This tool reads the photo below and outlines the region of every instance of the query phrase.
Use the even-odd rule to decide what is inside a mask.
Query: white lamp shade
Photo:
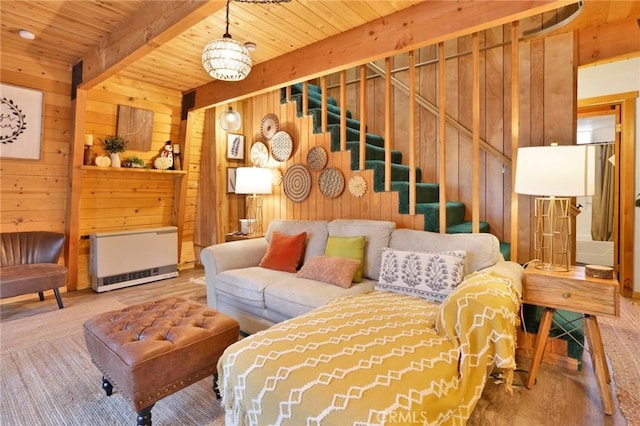
[[[523,147],[518,149],[516,169],[515,192],[521,194],[544,196],[555,196],[564,197],[593,195],[595,191],[595,145],[555,145],[551,146]]]
[[[211,41],[205,47],[202,54],[202,65],[210,76],[219,80],[228,81],[238,81],[244,79],[251,72],[252,61],[248,51],[243,44],[232,39],[230,35],[226,34],[221,38]]]
[[[240,167],[236,169],[236,185],[235,194],[272,194],[272,174],[271,170],[267,168],[249,167]]]

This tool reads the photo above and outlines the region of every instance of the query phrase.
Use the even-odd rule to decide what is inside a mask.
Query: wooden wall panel
[[[67,192],[69,185],[69,159],[72,128],[70,90],[71,74],[66,64],[53,61],[41,61],[38,57],[26,56],[17,56],[9,52],[2,52],[0,79],[3,83],[43,91],[43,121],[40,160],[20,160],[4,158],[0,159],[0,231],[5,232],[42,230],[50,231],[65,232],[67,217]]]
[[[197,182],[200,160],[200,150],[197,144],[195,148],[181,151],[182,163],[188,165],[186,171],[180,172],[150,170],[102,169],[95,166],[83,166],[81,187],[78,234],[84,238],[93,233],[176,225],[174,215],[178,208],[175,204],[180,198],[181,179],[188,179],[184,219],[181,224],[182,244],[180,248],[181,257],[179,263],[181,268],[194,263],[193,232],[195,221],[195,197],[198,191]],[[85,133],[94,135],[94,151],[96,155],[104,154],[102,143],[105,137],[117,133],[118,106],[122,105],[154,111],[151,150],[142,152],[128,149],[120,155],[123,160],[130,156],[135,156],[144,160],[148,168],[153,168],[152,164],[168,139],[178,144],[180,132],[180,114],[182,97],[180,93],[120,77],[113,77],[87,93],[87,105],[85,117]],[[78,262],[77,289],[90,288],[88,268],[89,260],[89,249],[87,240],[81,240]],[[192,153],[194,158],[184,158],[184,152]]]
[[[252,126],[259,130],[259,121],[267,113],[276,112],[284,129],[291,132],[295,148],[291,159],[283,163],[270,160],[270,167],[277,167],[285,174],[287,168],[296,163],[306,164],[306,155],[312,146],[323,146],[329,154],[329,167],[341,168],[347,182],[353,174],[362,173],[370,187],[361,199],[352,198],[347,191],[333,200],[324,197],[317,188],[318,172],[312,172],[313,186],[309,199],[299,204],[287,199],[281,187],[274,187],[273,195],[265,197],[265,223],[274,218],[303,219],[366,218],[396,221],[399,227],[423,229],[423,217],[398,214],[398,193],[375,193],[372,189],[373,176],[370,170],[351,172],[349,153],[330,152],[329,135],[315,134],[310,117],[296,117],[294,103],[278,104],[268,100],[278,98],[280,92],[272,92],[252,99],[250,103],[254,113]],[[546,123],[550,116],[546,111],[546,103],[552,100],[560,103],[553,108],[571,110],[569,91],[559,86],[572,86],[573,66],[568,60],[556,67],[544,66],[560,55],[572,55],[572,40],[558,38],[521,42],[519,57],[519,101],[521,118],[519,127],[521,146],[544,144],[544,134],[553,131]],[[481,138],[506,156],[511,158],[511,70],[510,25],[482,32],[480,58]],[[489,222],[491,231],[503,242],[511,239],[510,223],[511,164],[505,164],[491,154],[482,152],[481,156],[480,195],[480,220]],[[467,38],[445,42],[446,65],[447,115],[471,130],[471,40]],[[467,219],[471,218],[472,145],[470,138],[447,124],[447,194],[449,200],[461,200],[467,207]],[[423,181],[434,181],[438,174],[437,149],[437,117],[420,107],[417,130],[416,164],[422,169]],[[435,105],[438,85],[435,47],[431,46],[416,52],[419,67],[417,81],[418,94]],[[367,124],[369,132],[384,134],[384,79],[370,74],[368,78]],[[409,131],[407,122],[408,96],[395,87],[393,105],[394,109],[393,148],[402,150],[407,165]],[[518,259],[523,262],[531,258],[531,229],[532,205],[528,197],[520,196]],[[347,105],[356,120],[360,115],[359,69],[349,69],[347,73]],[[394,77],[408,86],[407,54],[393,57]],[[573,122],[564,111],[562,120],[556,120],[554,125],[565,134],[573,133]],[[339,100],[339,78],[337,74],[328,76],[329,95]]]

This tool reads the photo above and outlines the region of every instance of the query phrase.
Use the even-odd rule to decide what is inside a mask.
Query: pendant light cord
[[[230,6],[229,8],[230,2],[230,0],[227,0],[226,7],[226,30],[224,36],[227,37],[227,36],[230,37],[229,30],[229,12]]]

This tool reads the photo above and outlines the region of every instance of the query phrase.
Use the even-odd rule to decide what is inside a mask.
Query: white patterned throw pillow
[[[457,250],[437,253],[427,252],[403,251],[390,248],[383,248],[379,280],[375,288],[379,290],[384,290],[419,297],[437,302],[442,302],[452,290],[462,282],[466,253],[462,250]]]

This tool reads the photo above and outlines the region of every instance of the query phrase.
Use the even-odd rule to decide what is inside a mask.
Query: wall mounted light
[[[233,110],[231,106],[227,110],[223,111],[220,117],[220,124],[223,130],[232,132],[238,130],[241,126],[241,117],[238,112]]]

